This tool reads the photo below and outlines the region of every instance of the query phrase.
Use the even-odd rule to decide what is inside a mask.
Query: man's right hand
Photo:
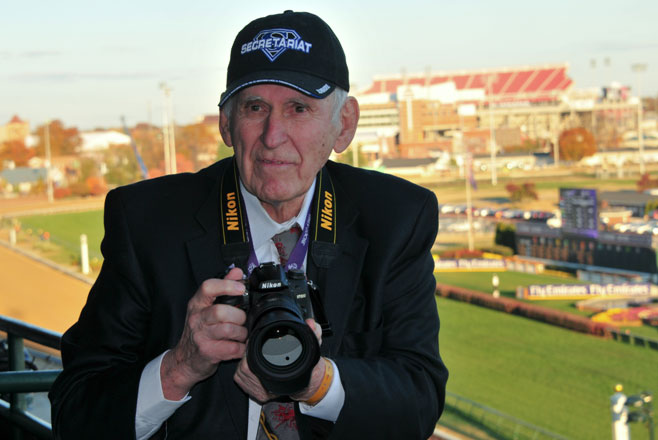
[[[209,279],[203,282],[195,294],[188,303],[185,326],[181,338],[175,347],[166,353],[162,361],[160,373],[164,397],[169,400],[181,400],[195,384],[214,374],[220,362],[243,357],[246,348],[247,330],[244,326],[246,315],[244,311],[232,306],[214,303],[215,297],[223,295],[242,295],[246,287],[240,282],[243,272],[235,267],[222,279]]]

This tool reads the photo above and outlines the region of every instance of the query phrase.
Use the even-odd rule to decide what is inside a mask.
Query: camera
[[[247,352],[247,360],[249,367],[269,392],[279,395],[288,395],[296,393],[308,385],[311,373],[320,356],[320,348],[315,335],[304,319],[315,318],[313,306],[315,303],[320,308],[317,289],[313,283],[307,280],[303,271],[292,269],[286,272],[280,264],[266,263],[257,267],[245,281],[246,287],[245,294],[241,296],[218,296],[214,303],[233,305],[242,309],[247,313],[247,326],[249,337]],[[323,328],[323,334],[331,334],[328,324],[320,322]]]

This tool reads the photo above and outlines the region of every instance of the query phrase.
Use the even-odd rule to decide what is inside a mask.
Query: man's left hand
[[[250,371],[246,358],[246,350],[244,355],[240,362],[234,376],[234,380],[242,389],[245,392],[255,400],[261,404],[278,397],[265,389],[258,378]],[[325,373],[326,364],[323,357],[321,357],[313,369],[308,386],[299,392],[290,396],[293,400],[302,401],[308,400],[317,390],[320,386]],[[322,331],[320,325],[316,323],[314,319],[307,319],[306,322],[311,328],[318,339],[320,346],[322,342]]]

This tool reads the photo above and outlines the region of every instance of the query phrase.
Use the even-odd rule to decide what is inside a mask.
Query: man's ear
[[[333,148],[336,153],[342,153],[350,144],[355,134],[360,114],[360,111],[358,101],[353,96],[348,96],[340,112],[340,119],[342,124],[342,128]]]
[[[225,144],[229,147],[233,146],[231,138],[230,124],[226,112],[220,110],[219,128],[221,136]]]

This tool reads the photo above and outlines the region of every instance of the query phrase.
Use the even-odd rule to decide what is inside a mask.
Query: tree
[[[653,212],[658,210],[658,199],[651,199],[646,203],[645,208],[644,215],[647,216],[651,216]]]
[[[214,152],[217,144],[217,140],[215,135],[207,125],[200,123],[181,126],[176,135],[176,144],[177,156],[179,154],[191,161],[194,170],[207,165],[215,161]]]
[[[494,240],[495,244],[505,246],[511,249],[516,254],[515,228],[516,229],[514,224],[506,223],[497,223],[495,231],[495,238]]]
[[[535,184],[531,182],[525,182],[520,186],[512,183],[508,183],[505,188],[509,193],[509,197],[511,201],[517,202],[522,200],[526,198],[537,200],[538,196],[535,188]]]
[[[563,131],[559,138],[559,144],[560,158],[567,161],[576,161],[580,160],[584,157],[590,156],[596,153],[597,149],[594,137],[589,131],[581,127],[579,127]]]
[[[0,144],[0,168],[2,167],[2,163],[7,160],[13,161],[16,166],[27,166],[29,159],[35,156],[35,150],[31,148],[27,148],[22,140],[15,140],[9,141]]]
[[[77,152],[81,144],[81,140],[78,129],[75,127],[66,128],[60,120],[50,121],[49,128],[50,150],[53,157],[73,154]],[[35,130],[39,140],[36,146],[36,154],[42,157],[45,155],[46,134],[45,125],[41,125]]]
[[[645,190],[658,187],[658,179],[652,179],[649,173],[644,173],[636,183],[638,193],[639,192],[644,192]]]
[[[117,186],[135,182],[141,180],[141,173],[135,156],[131,146],[127,145],[116,145],[107,150],[105,154],[104,160],[107,166],[107,171],[105,178],[108,184]]]

